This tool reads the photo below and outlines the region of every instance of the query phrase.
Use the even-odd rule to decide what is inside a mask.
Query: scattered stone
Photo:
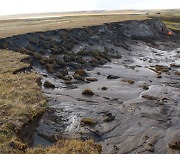
[[[87,77],[86,80],[92,82],[98,81],[97,80],[97,78],[93,77]]]
[[[93,119],[89,118],[84,118],[81,120],[81,124],[84,125],[94,126],[98,123]]]
[[[121,77],[113,75],[109,75],[108,74],[107,79],[117,79]]]
[[[46,88],[50,88],[54,89],[55,87],[55,85],[48,81],[45,81],[44,84],[45,89]]]
[[[101,89],[105,91],[105,90],[109,89],[107,87],[103,86]]]
[[[86,89],[81,93],[84,95],[89,96],[93,96],[94,94],[94,92],[90,89]]]

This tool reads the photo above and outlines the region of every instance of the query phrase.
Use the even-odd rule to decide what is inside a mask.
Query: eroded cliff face
[[[96,66],[104,64],[111,60],[109,58],[116,58],[120,57],[118,50],[122,48],[129,50],[130,44],[136,44],[137,42],[132,40],[140,40],[152,43],[156,46],[159,46],[159,44],[156,45],[152,40],[159,41],[165,41],[171,39],[177,39],[178,35],[172,32],[172,36],[168,36],[167,33],[172,31],[162,23],[158,20],[152,20],[138,21],[129,21],[117,23],[106,24],[99,26],[80,28],[65,30],[59,30],[44,32],[31,33],[12,37],[3,39],[0,40],[0,48],[7,49],[31,55],[33,64],[37,64],[44,68],[46,68],[48,72],[56,74],[62,70],[68,67],[71,69],[85,68],[91,69]],[[173,46],[172,43],[167,43],[167,47],[169,45]]]
[[[128,21],[119,23],[103,24],[105,25],[65,30],[60,30],[45,32],[40,32],[16,36],[0,40],[0,47],[31,55],[31,61],[34,70],[38,72],[42,75],[43,91],[45,95],[49,97],[48,108],[40,123],[36,133],[34,144],[52,144],[49,140],[54,141],[63,138],[81,138],[83,139],[92,138],[103,144],[103,153],[163,153],[178,153],[180,140],[179,99],[180,95],[179,88],[179,65],[180,52],[179,45],[179,34],[173,32],[162,23],[158,20],[146,20],[144,21]],[[170,37],[167,32],[172,32]]]

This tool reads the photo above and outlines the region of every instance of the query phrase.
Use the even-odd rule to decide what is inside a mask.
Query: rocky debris
[[[52,83],[46,80],[44,83],[44,87],[46,88],[50,88],[54,89],[55,87],[56,86]]]
[[[108,74],[107,79],[119,79],[121,77],[113,75],[109,75]]]
[[[90,89],[86,89],[81,93],[84,95],[89,96],[93,96],[94,94],[94,92]]]

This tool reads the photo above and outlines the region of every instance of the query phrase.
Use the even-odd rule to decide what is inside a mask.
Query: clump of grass
[[[87,74],[85,70],[83,69],[77,69],[74,74],[76,74],[82,76],[86,75]]]
[[[94,92],[90,89],[86,89],[81,93],[84,95],[89,96],[93,96],[94,94]]]
[[[54,89],[55,87],[56,86],[52,83],[48,81],[45,81],[44,85],[44,87],[49,88],[50,88]]]
[[[108,88],[104,86],[100,89],[105,90],[109,89]]]
[[[179,75],[180,77],[180,72],[177,71],[173,73],[176,75]]]
[[[81,120],[81,124],[84,125],[95,126],[97,122],[93,119],[89,118],[84,118]]]
[[[134,84],[134,81],[132,80],[123,80],[121,81],[126,82],[130,84]]]
[[[51,154],[57,153],[62,154],[97,154],[101,153],[102,149],[101,145],[97,143],[96,143],[92,140],[83,141],[81,140],[73,139],[71,140],[63,140],[58,142],[54,145],[53,146],[42,149],[41,147],[37,148],[31,149],[28,150],[27,154],[38,154],[36,153]]]

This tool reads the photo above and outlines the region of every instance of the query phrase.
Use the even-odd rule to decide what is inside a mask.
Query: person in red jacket
[[[172,36],[172,32],[170,31],[168,31],[168,36]]]

